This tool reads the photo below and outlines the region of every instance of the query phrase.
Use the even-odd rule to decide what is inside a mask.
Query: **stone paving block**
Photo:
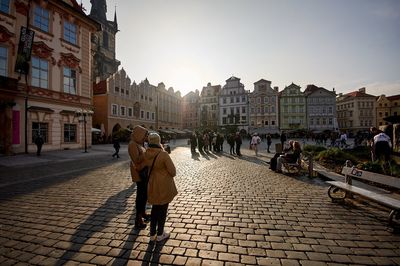
[[[199,250],[198,256],[201,258],[206,259],[216,260],[218,257],[218,252],[207,250]]]
[[[240,262],[240,255],[236,254],[228,253],[219,252],[221,253],[218,253],[218,260],[224,261],[239,262]]]
[[[306,252],[307,255],[310,260],[317,261],[324,261],[328,262],[332,260],[331,259],[328,255],[329,254],[317,252]]]
[[[257,265],[271,265],[275,266],[276,264],[276,266],[281,265],[281,263],[279,259],[275,258],[257,258]]]

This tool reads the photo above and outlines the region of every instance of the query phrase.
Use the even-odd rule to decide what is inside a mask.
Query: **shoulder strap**
[[[152,165],[150,169],[148,174],[148,178],[150,178],[151,173],[156,159],[161,152],[161,150],[155,157],[153,160]]]

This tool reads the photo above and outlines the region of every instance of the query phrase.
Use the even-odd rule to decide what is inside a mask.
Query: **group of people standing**
[[[156,133],[148,133],[147,129],[141,126],[137,126],[132,129],[131,140],[128,147],[128,152],[131,159],[130,166],[132,181],[136,183],[137,188],[136,201],[135,200],[136,209],[135,228],[140,230],[146,228],[146,223],[150,221],[150,241],[161,241],[169,237],[169,233],[163,230],[165,223],[169,204],[178,193],[174,180],[176,173],[176,169],[174,164],[167,151],[165,151],[162,145],[160,136]],[[151,214],[146,214],[146,203],[152,204]],[[145,148],[145,142],[147,142],[147,148]]]
[[[197,148],[200,153],[205,152],[213,151],[216,152],[222,152],[223,150],[224,137],[221,133],[209,132],[204,132],[203,134],[198,132],[193,132],[190,138],[191,151],[193,155],[195,153]]]

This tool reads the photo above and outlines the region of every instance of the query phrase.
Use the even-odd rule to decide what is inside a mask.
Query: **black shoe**
[[[137,230],[141,230],[146,228],[147,225],[144,223],[140,223],[142,224],[135,224],[134,228]]]

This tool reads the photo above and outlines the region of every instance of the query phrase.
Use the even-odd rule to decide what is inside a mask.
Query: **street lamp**
[[[87,139],[86,128],[86,124],[87,122],[86,117],[94,115],[92,110],[79,109],[75,111],[75,116],[78,117],[79,117],[79,122],[83,122],[84,126],[84,138],[85,144],[84,148],[85,148],[84,152],[87,153]]]

